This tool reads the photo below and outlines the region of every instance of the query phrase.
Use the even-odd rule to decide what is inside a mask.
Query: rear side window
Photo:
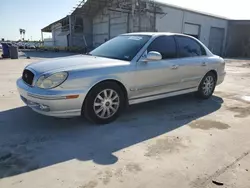
[[[175,36],[176,42],[177,40],[178,48],[178,56],[181,57],[191,57],[202,56],[207,55],[205,50],[198,42],[191,38],[182,36]]]
[[[153,51],[157,51],[157,52],[161,53],[163,59],[169,59],[176,58],[177,54],[177,49],[176,44],[174,38],[175,37],[169,36],[159,36],[161,37],[157,37],[149,46],[147,50],[147,52]]]

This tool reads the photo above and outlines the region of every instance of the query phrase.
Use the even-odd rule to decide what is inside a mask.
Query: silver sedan
[[[31,64],[26,67],[23,72],[22,78],[17,80],[17,86],[22,99],[25,103],[35,111],[41,114],[58,117],[69,117],[80,116],[84,114],[87,119],[99,124],[105,124],[115,120],[125,106],[178,95],[194,92],[201,98],[206,99],[212,96],[215,87],[223,82],[225,75],[225,62],[222,58],[211,53],[209,49],[198,40],[192,37],[180,34],[168,33],[133,33],[121,35],[108,41],[88,54],[55,59]]]

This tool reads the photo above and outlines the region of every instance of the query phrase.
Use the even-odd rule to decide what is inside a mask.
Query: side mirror
[[[155,51],[151,51],[147,53],[149,54],[146,55],[146,57],[144,61],[148,62],[149,61],[157,61],[162,60],[162,55],[158,52]]]

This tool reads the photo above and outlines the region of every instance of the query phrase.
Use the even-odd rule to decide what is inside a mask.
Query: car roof
[[[139,36],[141,35],[154,37],[163,36],[183,36],[194,39],[195,40],[203,46],[210,55],[212,54],[206,46],[200,41],[194,37],[189,35],[179,33],[163,32],[137,32],[133,33],[129,33],[123,34],[121,35],[126,36],[132,35],[131,36],[135,35]]]
[[[164,32],[136,32],[134,33],[127,33],[122,35],[142,35],[155,36],[159,36],[166,35],[167,36],[176,35],[189,36],[184,34],[178,33]]]

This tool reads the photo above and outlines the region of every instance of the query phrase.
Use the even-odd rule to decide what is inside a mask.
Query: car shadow
[[[167,133],[186,125],[196,119],[201,118],[220,109],[223,102],[222,98],[214,96],[208,100],[198,100],[190,94],[151,102],[130,106],[117,121],[105,126],[94,126],[83,118],[63,119],[58,119],[51,117],[42,116],[32,111],[27,107],[21,107],[0,112],[0,155],[0,178],[7,177],[31,171],[75,159],[82,161],[86,161],[91,160],[96,163],[102,165],[107,165],[115,163],[120,159],[112,153],[122,150],[125,150],[131,146]]]

